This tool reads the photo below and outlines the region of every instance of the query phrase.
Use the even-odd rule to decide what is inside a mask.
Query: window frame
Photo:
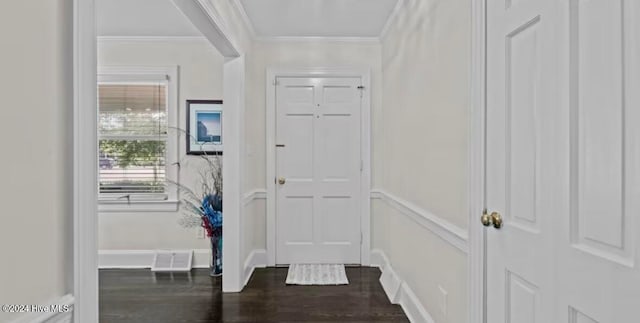
[[[179,183],[179,135],[179,130],[178,66],[155,66],[151,67],[135,66],[104,66],[98,68],[98,75],[97,84],[125,84],[166,81],[167,125],[165,167],[165,181]],[[175,185],[167,185],[164,193],[160,194],[142,193],[131,199],[118,199],[108,198],[98,193],[98,212],[174,212],[178,210],[179,198],[179,188]],[[99,141],[100,137],[99,131],[97,135]],[[146,194],[150,198],[143,198]],[[98,185],[99,183],[99,171],[98,173]]]

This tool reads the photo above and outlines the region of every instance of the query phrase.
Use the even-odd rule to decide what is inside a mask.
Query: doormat
[[[346,274],[345,267],[344,265],[336,264],[291,264],[289,267],[286,284],[291,285],[345,285],[349,284]]]

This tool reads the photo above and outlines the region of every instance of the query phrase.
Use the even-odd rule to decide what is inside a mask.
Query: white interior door
[[[640,58],[640,0],[573,0],[564,2],[562,11],[567,18],[563,24],[566,30],[562,35],[562,59],[566,66],[562,69],[563,95],[563,108],[567,111],[562,130],[563,141],[569,172],[562,177],[567,182],[561,195],[562,216],[559,220],[557,238],[558,302],[557,317],[569,317],[570,322],[587,323],[629,323],[640,322]]]
[[[486,203],[490,211],[502,214],[503,228],[487,227],[487,323],[542,323],[559,322],[582,323],[638,323],[640,316],[640,271],[638,264],[640,248],[640,118],[640,50],[640,3],[635,0],[487,0],[487,134]]]
[[[554,121],[562,111],[557,108],[555,84],[554,27],[551,17],[553,0],[527,0],[513,1],[489,0],[487,22],[487,175],[486,202],[490,212],[499,212],[504,222],[502,229],[489,228],[487,232],[487,323],[551,323],[556,321],[553,317],[554,295],[554,269],[551,263],[554,254],[553,227],[558,210],[553,209],[551,201],[562,183],[557,182],[555,162],[559,143],[554,136]]]
[[[354,264],[360,263],[361,228],[360,223],[360,203],[361,149],[360,142],[361,92],[358,88],[361,84],[360,78],[278,78],[276,92],[276,152],[277,199],[276,214],[276,264],[309,263],[331,263]]]

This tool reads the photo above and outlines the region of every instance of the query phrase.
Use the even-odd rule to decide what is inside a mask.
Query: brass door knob
[[[503,221],[501,216],[498,212],[494,212],[489,216],[491,216],[494,228],[496,229],[500,229],[502,227]]]
[[[492,220],[490,215],[488,214],[486,210],[485,210],[482,215],[481,219],[481,223],[486,227],[490,226],[492,224]]]
[[[284,185],[286,183],[286,179],[284,177],[280,177],[278,180],[278,182],[280,185]]]
[[[493,212],[489,215],[487,211],[484,211],[482,216],[481,219],[481,223],[485,226],[489,226],[494,225],[492,226],[496,229],[500,229],[501,228],[503,224],[503,220],[501,216],[498,212]]]

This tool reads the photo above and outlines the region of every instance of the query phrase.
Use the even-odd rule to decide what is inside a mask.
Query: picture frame
[[[187,155],[223,155],[223,138],[222,134],[223,120],[223,100],[186,100],[187,107],[186,148]]]

